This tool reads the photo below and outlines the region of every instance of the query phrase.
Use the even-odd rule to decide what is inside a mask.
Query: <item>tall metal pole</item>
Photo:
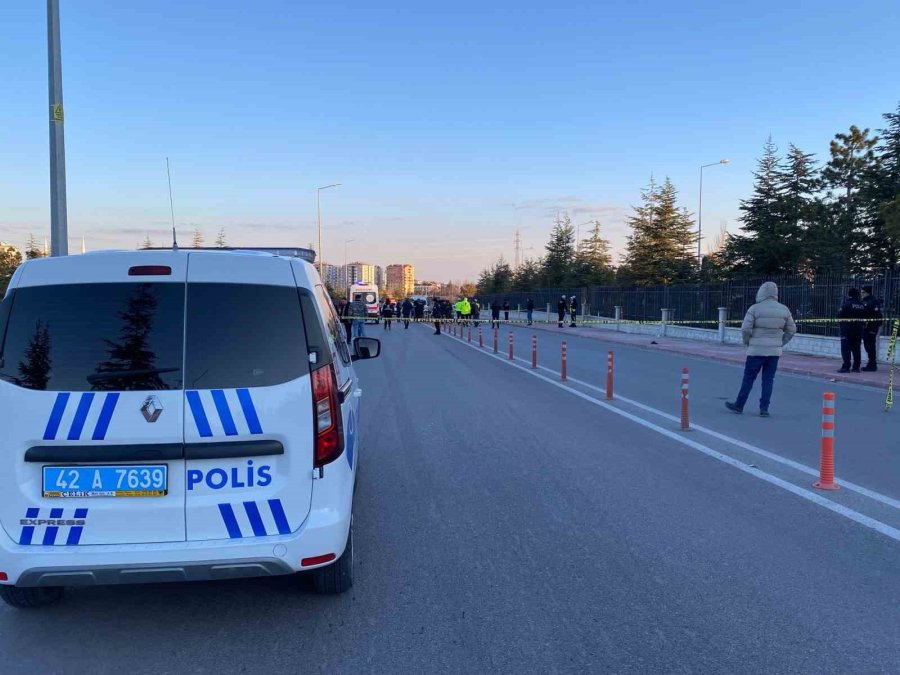
[[[59,5],[58,0],[47,0],[48,47],[48,70],[49,116],[51,219],[51,256],[68,256],[68,239],[64,131],[64,116],[62,86]]]
[[[701,247],[702,239],[702,199],[703,177],[703,170],[706,166],[701,166],[700,171],[699,193],[698,204],[698,265],[702,265],[702,251]]]
[[[322,254],[321,218],[320,199],[321,190],[339,186],[342,184],[340,183],[323,186],[317,188],[317,219],[318,241],[317,259],[320,276],[324,275],[324,258]]]
[[[729,163],[728,159],[723,158],[717,162],[703,165],[701,165],[700,170],[699,196],[698,203],[698,252],[697,256],[698,260],[698,265],[702,265],[702,251],[701,247],[702,243],[702,200],[703,178],[703,170],[706,168],[718,165],[723,165]]]

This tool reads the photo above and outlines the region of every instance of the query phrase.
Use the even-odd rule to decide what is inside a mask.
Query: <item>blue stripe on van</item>
[[[251,501],[243,502],[244,508],[246,512],[255,536],[266,536],[267,534],[265,527],[262,521],[260,512],[256,503]]]
[[[217,504],[230,538],[234,539],[238,539],[242,538],[242,534],[237,522],[236,518],[231,505],[229,504]]]
[[[70,393],[65,392],[58,393],[53,407],[43,436],[43,440],[55,440],[62,417],[64,413],[70,397]]]
[[[280,499],[269,499],[268,503],[277,527],[279,534],[290,534],[291,531]]]
[[[83,530],[83,526],[72,526],[69,531],[66,543],[67,546],[79,545]],[[86,518],[89,509],[83,508],[75,509],[74,519],[81,519]]]
[[[89,413],[95,394],[91,392],[84,392],[81,396],[76,412],[67,436],[67,440],[79,440],[87,417]]]
[[[220,389],[216,389],[211,391],[212,396],[226,436],[234,436],[238,434],[224,391]]]
[[[115,409],[120,396],[120,393],[109,393],[106,396],[98,419],[92,435],[92,440],[104,440]]]
[[[22,545],[30,545],[32,542],[35,526],[28,525],[23,527],[20,537],[19,544]],[[39,508],[28,508],[26,511],[26,518],[31,519],[37,518],[39,514]]]
[[[198,432],[201,437],[212,437],[212,432],[208,420],[206,416],[200,396],[198,391],[192,390],[188,390],[185,394],[191,409],[192,413]]]
[[[263,433],[249,389],[244,388],[236,390],[241,406],[244,415],[248,425],[251,434],[261,434]]]
[[[47,546],[51,546],[55,544],[58,531],[58,526],[48,526],[44,532],[44,536],[42,541],[42,545]],[[50,510],[50,519],[61,519],[63,515],[63,508],[54,508]]]

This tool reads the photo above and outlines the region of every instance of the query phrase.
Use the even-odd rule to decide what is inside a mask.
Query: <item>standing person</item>
[[[464,326],[468,326],[471,313],[471,304],[466,296],[462,298],[461,308],[463,323]]]
[[[349,314],[352,324],[354,337],[365,337],[365,324],[367,313],[367,308],[366,303],[362,301],[361,296],[355,296],[358,298],[351,301],[348,306]]]
[[[421,299],[417,299],[414,303],[414,318],[417,323],[421,321],[424,317],[425,302]]]
[[[338,315],[345,330],[347,343],[352,344],[352,321],[350,318],[350,312],[349,308],[350,304],[346,299],[341,299],[338,308]]]
[[[503,305],[504,317],[504,321],[508,322],[509,320],[510,303],[509,303],[508,299],[504,299]]]
[[[783,352],[783,348],[795,335],[796,327],[790,311],[786,306],[778,302],[778,288],[774,282],[764,282],[756,295],[756,303],[750,307],[744,318],[741,329],[744,344],[748,347],[742,384],[736,401],[724,403],[728,409],[741,414],[758,375],[762,371],[761,395],[759,415],[767,418],[779,359]]]
[[[441,324],[445,314],[444,307],[444,302],[438,297],[433,298],[432,311],[432,317],[434,321],[435,330],[434,335],[441,335]]]
[[[881,303],[872,295],[873,287],[868,285],[862,287],[861,299],[865,307],[865,318],[869,319],[864,326],[863,342],[869,363],[861,370],[869,372],[877,372],[877,340],[878,332],[882,324],[883,315],[881,309]]]
[[[563,324],[568,308],[567,300],[565,295],[562,295],[560,301],[559,299],[557,307],[558,315],[558,327],[562,329]]]
[[[527,325],[532,325],[533,323],[534,301],[529,297],[526,302],[527,320]]]
[[[401,311],[403,317],[405,329],[408,329],[413,312],[413,305],[412,301],[407,297],[402,304]]]
[[[463,300],[460,296],[454,306],[456,312],[456,316],[457,324],[461,324],[462,320],[463,312]]]
[[[861,345],[863,337],[864,325],[862,319],[866,317],[866,306],[860,299],[859,289],[851,288],[837,316],[841,319],[840,328],[842,365],[838,372],[843,373],[851,372],[860,373],[861,355]]]
[[[391,330],[392,318],[394,314],[394,305],[390,301],[390,299],[386,299],[382,307],[382,315],[384,326],[384,330]]]
[[[490,310],[491,308],[491,318],[492,328],[499,328],[500,323],[499,322],[501,307],[498,300],[494,299],[491,303]]]
[[[473,298],[471,305],[471,310],[470,315],[473,320],[473,325],[477,326],[480,319],[480,312],[481,308],[480,304],[477,299],[478,298]]]
[[[570,327],[576,327],[577,314],[578,310],[578,302],[575,295],[570,297],[570,308],[571,322]]]

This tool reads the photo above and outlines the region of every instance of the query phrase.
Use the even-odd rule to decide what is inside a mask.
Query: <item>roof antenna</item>
[[[174,252],[178,250],[177,237],[175,225],[174,210],[172,195],[171,180],[171,176],[168,157],[166,157],[166,161],[168,182],[169,195],[172,226],[173,243],[172,247]]]

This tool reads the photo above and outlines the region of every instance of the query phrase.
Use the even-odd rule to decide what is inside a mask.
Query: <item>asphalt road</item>
[[[422,326],[385,334],[383,357],[358,365],[363,384],[363,463],[355,510],[356,587],[346,596],[315,597],[292,578],[71,590],[61,605],[35,613],[0,608],[0,645],[5,655],[3,672],[297,673],[572,672],[656,673],[895,672],[900,661],[900,541],[804,496],[810,477],[794,468],[704,432],[690,432],[686,446],[669,418],[621,401],[605,407],[590,399],[603,395],[572,382],[564,390],[549,370],[536,375]],[[738,370],[723,364],[701,362],[692,370],[696,416],[719,434],[804,464],[814,463],[821,383],[799,378],[780,378],[771,420],[720,414],[721,400],[737,386]],[[617,391],[649,407],[677,414],[678,363],[660,362],[650,350],[618,350]],[[889,440],[870,432],[849,446],[839,468],[853,468],[853,480],[888,497],[898,475]],[[839,424],[891,434],[891,419],[868,409],[869,391],[839,387]],[[850,489],[825,497],[842,508],[895,528],[898,509]],[[604,346],[570,338],[570,376],[602,384],[598,360]],[[549,369],[559,363],[548,336],[540,336]]]

